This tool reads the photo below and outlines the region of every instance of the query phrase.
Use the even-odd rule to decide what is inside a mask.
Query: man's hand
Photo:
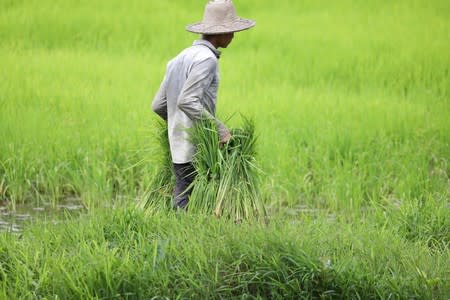
[[[229,142],[232,137],[231,134],[227,128],[222,134],[221,132],[220,143],[222,145],[223,145]]]

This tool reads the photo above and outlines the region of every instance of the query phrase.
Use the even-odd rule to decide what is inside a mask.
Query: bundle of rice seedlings
[[[197,149],[194,159],[194,163],[197,173],[188,207],[189,211],[201,213],[213,213],[218,217],[224,217],[237,221],[253,218],[265,218],[266,212],[259,192],[260,180],[260,172],[256,162],[256,139],[254,124],[250,119],[244,119],[243,128],[231,130],[232,138],[230,142],[223,146],[218,145],[219,137],[214,123],[207,120],[198,123],[192,130],[192,142],[196,145]]]
[[[162,120],[158,120],[155,129],[155,137],[156,143],[151,154],[155,168],[154,169],[153,179],[148,186],[146,194],[137,206],[148,209],[166,210],[172,207],[171,202],[175,179],[174,173],[173,171],[169,145],[167,123]]]
[[[199,122],[190,130],[192,141],[196,146],[196,153],[193,161],[197,174],[193,184],[193,188],[187,209],[192,213],[210,214],[214,213],[218,217],[225,217],[238,222],[244,219],[257,218],[265,218],[266,212],[259,192],[260,180],[260,171],[256,163],[256,138],[254,124],[251,120],[244,119],[243,128],[231,130],[232,138],[230,142],[223,146],[219,145],[219,137],[215,122],[207,120]],[[172,195],[174,184],[174,177],[168,139],[166,122],[158,122],[156,131],[159,148],[153,155],[157,166],[154,178],[150,185],[148,193],[140,207],[165,210],[172,207]]]

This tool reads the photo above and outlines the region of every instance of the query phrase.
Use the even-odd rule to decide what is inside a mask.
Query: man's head
[[[231,42],[234,36],[234,32],[229,32],[231,33],[226,33],[211,35],[203,34],[202,37],[203,39],[208,41],[212,44],[217,48],[227,48],[228,46]]]

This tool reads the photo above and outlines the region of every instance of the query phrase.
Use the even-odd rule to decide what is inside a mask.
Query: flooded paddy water
[[[76,217],[88,212],[86,208],[83,204],[80,198],[73,197],[62,200],[56,206],[54,203],[48,202],[37,204],[16,204],[14,207],[6,202],[0,202],[0,232],[8,232],[14,234],[20,234],[26,226],[37,222],[57,224],[69,218]],[[327,220],[332,223],[336,221],[336,215],[324,209],[312,208],[306,205],[299,205],[291,207],[274,209],[268,208],[269,219],[271,214],[277,215],[281,214],[291,218],[293,222],[297,222],[304,217],[309,217],[316,218],[325,215]]]
[[[44,203],[40,205],[24,204],[16,204],[14,210],[6,203],[0,203],[0,232],[20,233],[26,225],[39,221],[46,223],[52,223],[56,224],[62,221],[68,217],[79,215],[87,211],[79,198],[69,198],[62,201],[58,204],[56,206],[51,203]]]

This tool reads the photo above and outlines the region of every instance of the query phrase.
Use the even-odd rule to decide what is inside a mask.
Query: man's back
[[[209,42],[202,40],[198,40],[190,47],[184,50],[168,63],[165,78],[158,93],[155,97],[153,107],[156,112],[158,103],[165,103],[167,111],[168,130],[172,159],[174,163],[184,163],[192,161],[195,148],[189,141],[189,137],[186,129],[191,127],[194,120],[204,118],[206,113],[214,116],[215,112],[217,92],[219,79],[217,60],[220,52],[212,46]]]

